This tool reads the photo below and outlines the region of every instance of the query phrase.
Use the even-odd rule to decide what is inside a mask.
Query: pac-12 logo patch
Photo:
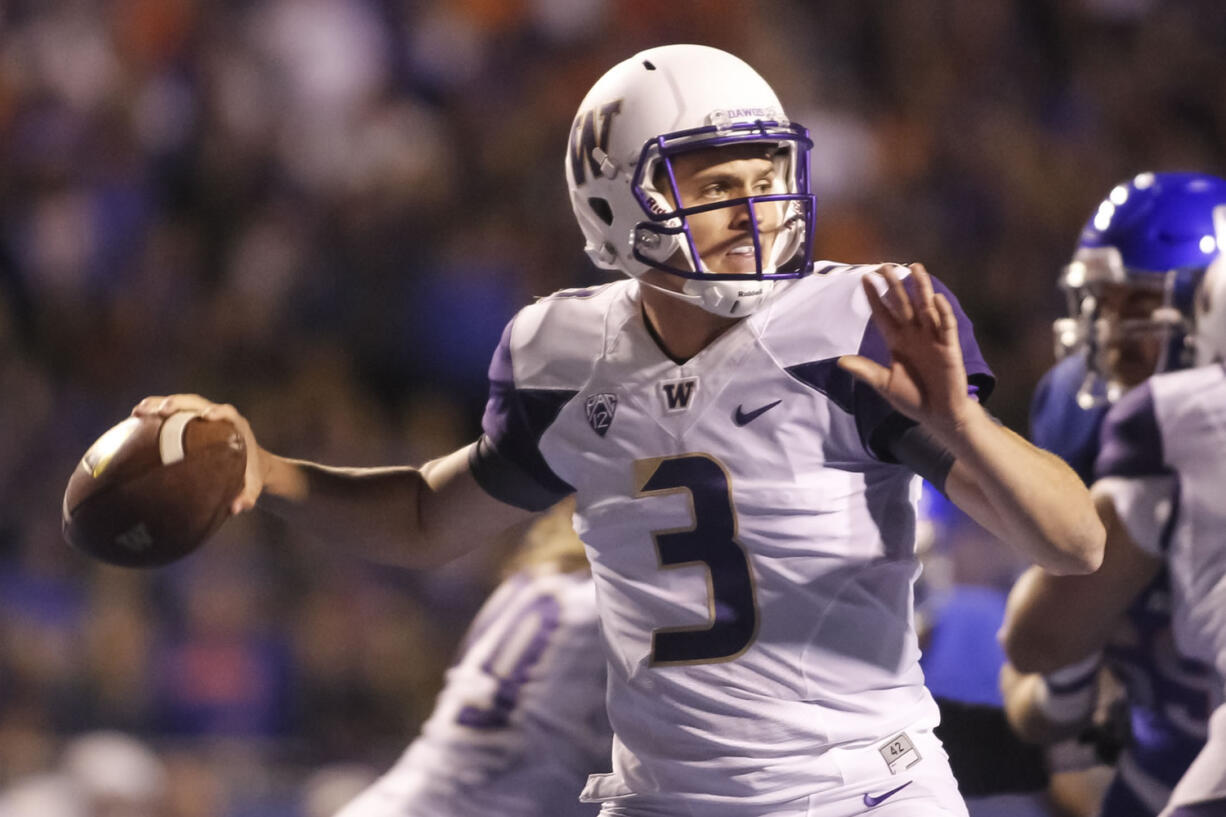
[[[614,418],[618,402],[617,395],[610,393],[601,393],[588,396],[585,405],[586,416],[591,427],[601,437],[605,436]]]

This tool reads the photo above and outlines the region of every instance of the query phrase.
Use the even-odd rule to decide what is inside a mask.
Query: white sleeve
[[[1108,496],[1113,500],[1118,516],[1135,543],[1146,552],[1159,557],[1165,556],[1166,537],[1175,505],[1177,483],[1174,474],[1167,474],[1133,477],[1110,476],[1099,479],[1094,484],[1092,490],[1093,497]]]

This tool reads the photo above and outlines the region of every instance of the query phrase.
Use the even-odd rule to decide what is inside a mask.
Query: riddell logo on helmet
[[[588,172],[594,178],[600,176],[600,165],[592,153],[598,146],[602,152],[607,153],[613,117],[620,112],[621,99],[604,104],[599,108],[580,113],[573,123],[570,138],[570,164],[575,185],[586,184]]]

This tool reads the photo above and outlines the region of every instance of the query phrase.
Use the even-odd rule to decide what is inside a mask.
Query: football
[[[87,451],[69,479],[63,501],[63,529],[66,540],[80,551],[108,563],[128,567],[157,567],[174,561],[196,550],[230,515],[229,505],[242,489],[246,457],[244,440],[232,424],[221,420],[203,421],[193,412],[183,411],[167,416],[129,417],[104,433]]]

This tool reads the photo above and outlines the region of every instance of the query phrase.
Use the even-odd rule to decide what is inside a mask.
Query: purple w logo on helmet
[[[593,154],[597,147],[604,153],[608,150],[612,119],[620,112],[621,100],[616,100],[605,104],[598,109],[592,109],[582,113],[577,117],[572,127],[570,139],[570,156],[571,168],[575,183],[579,185],[586,183],[588,170],[594,177],[600,175],[600,162]]]

